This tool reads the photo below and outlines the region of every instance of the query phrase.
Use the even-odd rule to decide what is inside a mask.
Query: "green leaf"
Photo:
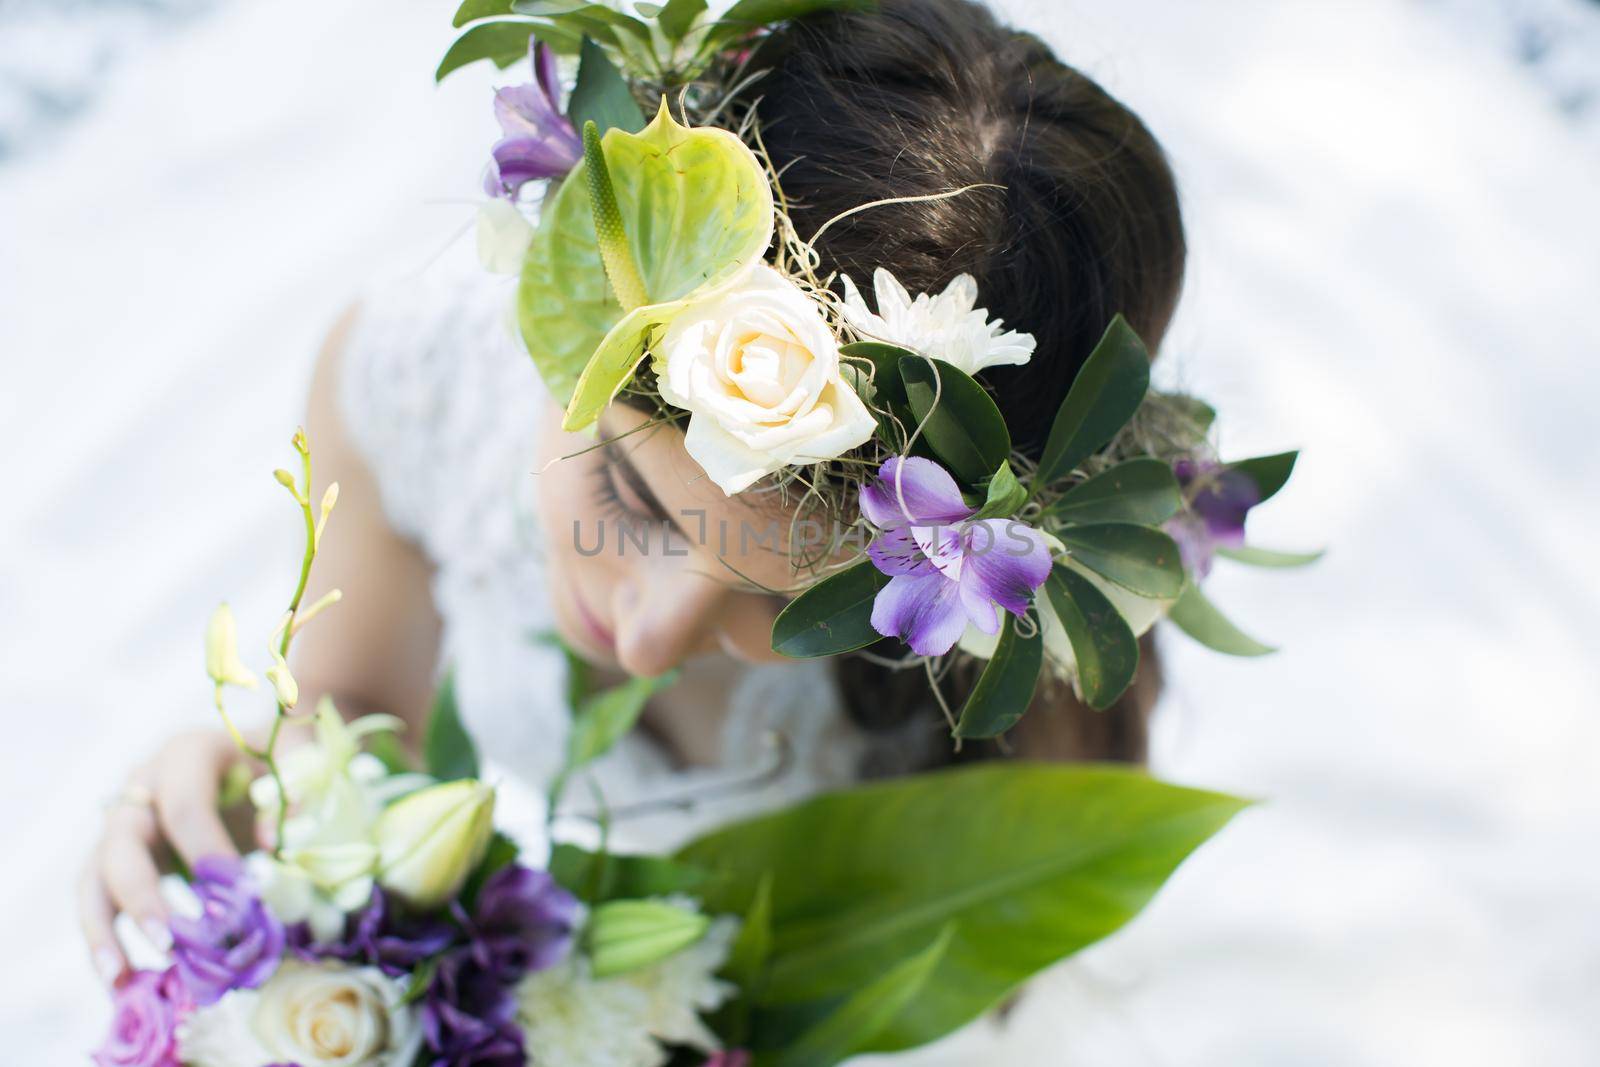
[[[809,587],[781,611],[774,622],[772,634],[772,650],[792,658],[811,658],[835,655],[864,647],[882,638],[869,622],[876,594],[890,581],[868,559],[843,570],[827,577]]]
[[[700,897],[709,913],[733,911],[750,899],[762,877],[772,878],[773,942],[761,1004],[800,1004],[844,996],[867,985],[953,926],[951,941],[928,984],[870,1045],[873,1051],[891,1051],[927,1043],[985,1013],[1041,970],[1120,928],[1141,909],[1181,861],[1246,805],[1236,798],[1163,784],[1133,769],[1006,761],[929,773],[823,795],[780,812],[716,830],[686,845],[677,857],[711,872]]]
[[[694,25],[695,20],[709,8],[706,0],[668,0],[657,18],[657,23],[664,35],[670,40],[676,41],[682,39]]]
[[[1291,474],[1298,456],[1297,450],[1283,453],[1247,459],[1226,464],[1226,468],[1238,471],[1250,477],[1256,484],[1260,493],[1260,502],[1267,500],[1277,493],[1287,481]]]
[[[525,22],[493,22],[472,26],[454,42],[441,61],[435,75],[437,82],[459,68],[483,59],[490,59],[501,69],[527,57],[530,37],[537,37],[559,53],[566,54],[576,51],[579,39],[560,30]]]
[[[1036,490],[1071,473],[1080,463],[1108,443],[1136,412],[1149,388],[1149,356],[1144,344],[1119,313],[1112,322],[1077,375],[1052,424],[1034,484]]]
[[[949,948],[953,937],[953,926],[947,924],[925,948],[885,971],[880,977],[856,991],[795,1041],[774,1055],[759,1057],[758,1067],[829,1067],[873,1047],[872,1043],[919,994],[929,982]]]
[[[1172,517],[1182,505],[1181,492],[1171,467],[1165,462],[1151,456],[1127,461],[1103,472],[1074,487],[1044,510],[1046,515],[1070,523],[1126,522],[1154,526]]]
[[[608,284],[598,244],[583,165],[575,169],[547,201],[525,261],[518,300],[519,323],[524,341],[552,395],[568,405],[564,426],[571,431],[589,426],[631,376],[650,333],[673,320],[687,302],[737,280],[766,251],[774,226],[770,186],[761,164],[735,134],[716,128],[685,128],[672,119],[664,102],[655,119],[637,135],[615,127],[603,135],[603,150],[624,233],[651,303],[624,314]]]
[[[440,953],[424,959],[420,965],[411,973],[405,989],[398,1002],[398,1006],[404,1006],[417,1002],[425,995],[432,984],[444,959],[444,953]]]
[[[1191,584],[1186,585],[1168,617],[1178,628],[1203,645],[1216,651],[1235,656],[1258,656],[1275,652],[1275,648],[1260,642],[1241,631],[1205,598],[1197,586]]]
[[[557,807],[570,776],[608,752],[634,726],[649,700],[654,694],[676,682],[680,672],[673,670],[664,675],[653,677],[632,677],[622,684],[587,697],[576,710],[568,735],[564,764],[553,781],[549,795],[549,804],[552,810]]]
[[[1097,711],[1110,707],[1133,682],[1139,664],[1139,644],[1128,623],[1108,598],[1087,579],[1061,564],[1056,564],[1045,587],[1049,603],[1064,631],[1072,648],[1077,676],[1086,702]]]
[[[475,778],[479,777],[479,759],[474,743],[461,721],[455,695],[454,675],[452,671],[446,673],[437,692],[431,709],[423,745],[424,767],[428,774],[442,781]]]
[[[742,989],[755,988],[770,951],[772,935],[771,923],[772,881],[769,875],[759,880],[752,903],[744,912],[739,934],[731,947],[728,961],[722,972],[729,980]]]
[[[390,775],[415,772],[416,766],[395,733],[388,731],[383,731],[368,736],[364,744],[365,750],[380,761]]]
[[[1164,398],[1169,405],[1181,414],[1189,424],[1188,428],[1193,439],[1197,441],[1203,439],[1215,421],[1216,411],[1212,406],[1195,397],[1168,393]]]
[[[473,21],[512,14],[512,0],[465,0],[458,9],[452,21],[454,27],[459,28]]]
[[[568,117],[577,129],[582,130],[587,122],[593,121],[601,133],[611,128],[618,128],[631,133],[641,130],[645,124],[645,118],[625,80],[601,47],[591,38],[585,36],[580,46],[580,59],[576,82],[568,104]]]
[[[898,363],[909,406],[930,446],[955,476],[968,485],[979,485],[1010,456],[1011,440],[1004,420],[990,395],[973,378],[946,362],[915,355],[903,356]]]
[[[1032,636],[1022,637],[1017,632],[1018,620],[1008,612],[1002,612],[1001,630],[996,650],[986,665],[961,711],[954,734],[957,738],[980,738],[996,736],[1011,728],[1026,712],[1031,701],[1041,668],[1043,647],[1037,616],[1031,614]]]
[[[973,517],[974,520],[1012,516],[1027,501],[1027,490],[1017,479],[1008,462],[1003,462],[989,479],[984,504]]]
[[[1168,535],[1159,530],[1129,523],[1099,523],[1065,527],[1058,535],[1071,557],[1082,565],[1133,592],[1145,597],[1167,599],[1177,597],[1183,588],[1185,578],[1177,546]]]
[[[1316,562],[1325,554],[1325,550],[1302,553],[1271,550],[1253,546],[1242,546],[1235,548],[1219,547],[1216,551],[1219,556],[1247,565],[1270,568],[1288,568],[1304,566]]]
[[[894,345],[873,341],[858,341],[841,346],[839,350],[841,356],[870,360],[873,366],[872,379],[873,395],[871,399],[880,407],[904,407],[907,401],[903,382],[899,370],[899,363],[902,358],[915,355],[908,350]]]
[[[515,841],[502,832],[496,831],[491,837],[483,859],[464,885],[461,895],[462,902],[470,909],[488,878],[500,870],[515,862],[520,854],[520,848]]]
[[[673,895],[692,891],[705,880],[705,871],[657,856],[592,853],[570,843],[561,843],[552,849],[548,868],[553,878],[568,891],[594,902]]]
[[[876,0],[739,0],[721,16],[718,22],[741,31],[797,18],[820,11],[839,10],[870,10],[874,5]]]
[[[647,967],[692,945],[704,935],[710,923],[709,917],[684,907],[658,900],[615,900],[598,905],[591,913],[586,929],[586,940],[594,978],[605,978]]]

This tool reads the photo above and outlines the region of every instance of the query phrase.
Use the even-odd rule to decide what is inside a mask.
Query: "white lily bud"
[[[398,800],[383,812],[374,831],[379,851],[378,884],[413,907],[425,910],[439,907],[453,898],[483,858],[493,833],[494,789],[471,778],[431,786]]]
[[[237,648],[236,624],[228,603],[222,603],[213,613],[208,623],[206,634],[206,672],[217,686],[232,684],[245,688],[255,688],[258,680],[239,658]]]

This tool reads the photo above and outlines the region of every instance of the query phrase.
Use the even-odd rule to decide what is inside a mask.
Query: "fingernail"
[[[116,981],[122,969],[121,960],[117,953],[108,947],[102,947],[94,951],[93,960],[95,969],[104,984],[111,985]]]
[[[164,952],[171,947],[172,941],[170,932],[165,922],[157,917],[151,916],[141,921],[141,928],[152,945],[156,950]]]

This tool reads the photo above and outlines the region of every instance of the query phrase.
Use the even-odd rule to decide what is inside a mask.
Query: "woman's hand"
[[[103,832],[82,874],[79,889],[80,924],[99,975],[110,984],[129,964],[113,933],[113,920],[118,911],[129,914],[157,947],[165,948],[169,939],[166,925],[167,909],[159,893],[160,857],[168,847],[190,865],[206,855],[236,855],[238,851],[218,809],[220,787],[227,770],[243,758],[226,733],[215,729],[182,733],[167,741],[152,759],[134,771],[123,791],[107,810]]]

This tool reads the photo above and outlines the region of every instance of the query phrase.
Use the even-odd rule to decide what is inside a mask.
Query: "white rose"
[[[410,1009],[400,1004],[403,993],[400,983],[376,969],[329,962],[314,965],[287,959],[262,988],[230,992],[214,1005],[196,1010],[181,1034],[182,1061],[195,1067],[259,1067],[263,1063],[292,1062],[300,1067],[410,1067],[420,1048],[423,1034]]]
[[[739,284],[686,309],[670,325],[654,351],[660,394],[668,403],[691,412],[685,440],[688,452],[726,494],[733,495],[784,466],[832,459],[872,438],[877,422],[854,390],[841,378],[838,343],[815,301],[773,268],[761,263]]]

